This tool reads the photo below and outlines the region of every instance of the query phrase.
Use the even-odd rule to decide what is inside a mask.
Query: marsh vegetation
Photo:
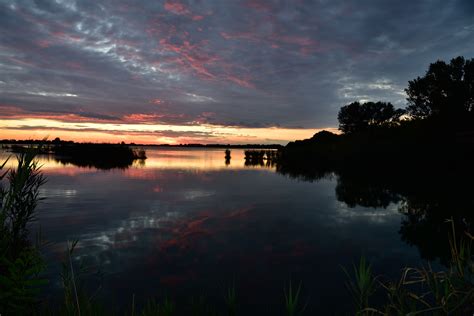
[[[57,138],[51,142],[46,140],[33,144],[14,144],[6,145],[8,150],[14,153],[21,153],[26,152],[32,145],[37,149],[37,154],[48,155],[57,161],[63,164],[72,164],[81,167],[86,167],[106,170],[115,168],[124,169],[130,167],[135,160],[143,161],[147,158],[145,149],[142,147],[134,147],[124,144],[107,144],[85,143],[64,142]]]

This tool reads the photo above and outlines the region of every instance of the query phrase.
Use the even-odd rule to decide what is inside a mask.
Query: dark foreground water
[[[165,294],[181,304],[202,294],[217,305],[222,304],[224,291],[234,283],[241,315],[279,314],[283,307],[284,288],[291,279],[294,284],[302,283],[301,299],[307,303],[307,313],[331,314],[350,311],[351,301],[344,285],[345,277],[340,266],[350,267],[363,254],[372,263],[376,272],[396,277],[404,266],[421,263],[418,248],[403,242],[399,231],[404,217],[399,210],[401,202],[381,203],[387,207],[366,208],[350,202],[352,208],[336,197],[337,175],[312,182],[298,180],[278,173],[271,167],[244,167],[243,150],[232,150],[231,164],[225,165],[224,150],[170,149],[147,149],[148,160],[124,170],[101,170],[64,165],[42,157],[43,171],[48,180],[40,192],[44,199],[38,208],[38,221],[44,237],[51,243],[46,249],[50,282],[47,295],[53,298],[60,293],[59,271],[68,240],[80,240],[73,258],[78,266],[81,261],[93,271],[101,270],[101,278],[92,273],[86,276],[87,286],[91,291],[100,286],[99,298],[118,309],[126,309],[131,303],[133,294],[139,306],[149,297],[163,298]]]

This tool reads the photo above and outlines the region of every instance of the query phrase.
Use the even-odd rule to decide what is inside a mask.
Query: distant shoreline
[[[22,140],[4,139],[0,141],[0,145],[9,145],[14,144],[18,145],[39,144],[83,144],[111,145],[116,145],[118,144],[130,146],[156,147],[173,148],[223,148],[246,149],[279,149],[284,147],[284,145],[276,144],[193,144],[195,143],[187,144],[178,144],[174,145],[170,144],[140,144],[132,143],[106,143],[84,142],[80,142],[56,140]]]

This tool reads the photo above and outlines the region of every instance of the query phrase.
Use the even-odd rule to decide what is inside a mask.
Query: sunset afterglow
[[[381,6],[370,0],[357,3],[343,1],[300,1],[290,4],[263,0],[193,2],[181,0],[150,1],[85,1],[25,2],[16,0],[0,3],[1,52],[0,57],[0,138],[28,139],[48,137],[79,141],[121,141],[158,144],[197,143],[286,143],[295,139],[306,138],[323,129],[335,130],[337,126],[337,111],[343,105],[353,101],[386,100],[402,108],[406,97],[404,90],[407,80],[422,72],[426,64],[434,58],[432,52],[438,52],[435,58],[446,58],[472,51],[472,7],[467,2],[435,4],[429,1],[401,4],[395,1]],[[457,17],[448,25],[442,23],[448,17],[446,11]],[[462,50],[457,49],[460,43],[465,43]]]
[[[118,142],[123,141],[141,144],[151,144],[155,143],[166,144],[204,143],[277,143],[284,144],[289,139],[299,139],[311,137],[318,130],[310,129],[266,128],[251,128],[213,125],[206,124],[194,125],[164,125],[160,124],[116,123],[82,122],[78,123],[61,121],[49,119],[31,119],[0,120],[0,131],[4,139],[39,139],[57,137],[64,139],[78,141]],[[332,128],[327,128],[326,130],[338,131]]]

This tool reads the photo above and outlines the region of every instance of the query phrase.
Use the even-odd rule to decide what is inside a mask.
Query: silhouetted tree
[[[313,135],[314,136],[310,139],[314,142],[325,143],[333,143],[338,139],[338,135],[328,131],[324,130],[323,130],[319,132]]]
[[[445,117],[460,117],[468,113],[472,114],[474,111],[474,59],[466,60],[462,57],[458,57],[451,60],[449,64],[440,60],[434,63],[430,64],[429,69],[423,77],[419,77],[409,82],[409,86],[405,90],[408,96],[408,113],[414,118],[421,119],[434,116]]]
[[[354,207],[359,206],[375,208],[387,208],[392,203],[398,203],[402,198],[400,194],[382,185],[376,181],[373,182],[369,181],[365,181],[358,176],[355,177],[342,172],[338,174],[337,184],[335,189],[337,200],[345,203],[350,207]]]
[[[342,107],[338,113],[339,129],[344,133],[352,133],[366,130],[370,127],[376,127],[392,125],[398,123],[400,116],[405,112],[400,109],[395,109],[391,103],[381,102],[370,102],[364,103],[355,102]]]

